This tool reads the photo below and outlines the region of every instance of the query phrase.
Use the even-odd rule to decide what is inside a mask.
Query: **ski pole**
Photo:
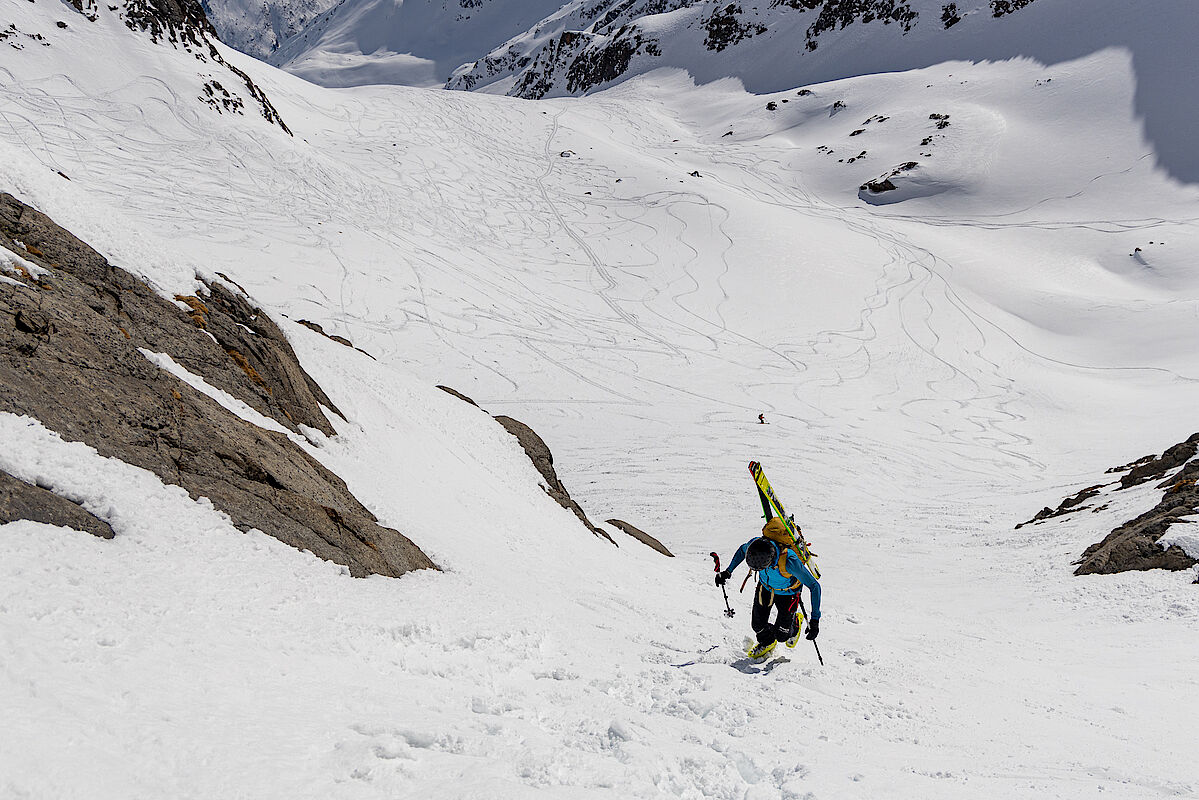
[[[823,667],[824,664],[822,656],[820,653],[818,645],[815,639],[811,639],[812,643],[816,651],[819,662]],[[805,619],[807,619],[807,614],[806,607],[803,602],[801,597],[797,595],[801,611]]]
[[[727,595],[727,591],[723,583],[721,585],[722,592],[726,606],[725,615],[731,618],[735,615],[735,611],[730,607]],[[719,556],[716,552],[711,552],[710,555],[713,559],[715,563],[714,571],[718,574],[721,572]]]

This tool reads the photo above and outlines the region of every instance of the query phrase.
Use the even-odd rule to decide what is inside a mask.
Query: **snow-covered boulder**
[[[18,479],[0,468],[0,524],[22,520],[27,520],[57,527],[64,527],[79,531],[87,532],[104,539],[112,539],[115,533],[108,524],[70,500],[49,490]]]

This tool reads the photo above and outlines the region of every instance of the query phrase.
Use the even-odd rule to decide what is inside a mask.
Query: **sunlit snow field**
[[[1189,436],[1199,398],[1198,193],[1160,172],[1133,112],[1134,71],[1118,48],[1048,68],[1031,61],[942,65],[759,97],[728,81],[696,88],[682,72],[657,72],[588,98],[538,102],[394,87],[324,90],[227,51],[267,91],[295,138],[253,117],[219,116],[193,99],[201,82],[191,57],[129,37],[105,14],[93,29],[75,24],[50,46],[0,57],[0,189],[14,193],[167,294],[190,290],[193,274],[226,273],[280,320],[305,365],[350,420],[311,453],[340,475],[369,509],[417,542],[446,571],[361,580],[260,534],[241,534],[206,503],[12,415],[0,416],[0,467],[67,492],[114,524],[113,542],[23,521],[0,531],[0,797],[858,798],[1150,797],[1199,795],[1198,589],[1193,572],[1073,578],[1071,560],[1144,505],[1149,488],[1114,495],[1108,510],[1045,526],[1012,527],[1118,465]],[[728,556],[761,525],[747,461],[757,459],[812,541],[823,575],[822,668],[808,643],[763,666],[743,660],[750,596],[733,592],[738,615],[727,620],[707,552]],[[619,516],[657,536],[679,556],[668,560],[618,533],[614,549],[549,500],[515,441],[485,415],[432,386],[441,382],[534,427],[552,447],[559,475],[595,521]],[[858,198],[858,186],[912,159],[921,163],[900,203],[873,205]],[[352,352],[285,319],[313,319],[379,359]],[[10,13],[29,31],[54,19],[25,4]]]

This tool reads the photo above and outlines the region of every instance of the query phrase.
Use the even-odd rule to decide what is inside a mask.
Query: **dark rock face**
[[[817,49],[819,37],[825,32],[844,28],[856,22],[867,23],[879,21],[885,24],[898,23],[905,33],[911,30],[918,20],[918,13],[907,3],[900,0],[779,0],[778,4],[799,10],[818,11],[817,19],[807,28],[805,47],[810,51]]]
[[[1194,457],[1199,446],[1199,432],[1182,442],[1169,448],[1160,456],[1137,462],[1120,480],[1121,488],[1126,488],[1140,484],[1150,480],[1160,479],[1164,477],[1166,473],[1181,466],[1189,461]]]
[[[895,167],[880,177],[859,186],[859,193],[869,193],[873,195],[895,190],[899,187],[891,180],[919,167],[918,162],[906,162]]]
[[[327,333],[321,325],[310,320],[298,319],[296,322],[331,340],[364,354],[373,360],[377,360],[374,356],[361,348],[357,347],[349,340],[341,336]]]
[[[0,233],[29,247],[24,256],[57,271],[57,282],[67,281],[82,294],[85,307],[100,320],[114,321],[124,340],[156,352],[168,352],[178,363],[292,430],[302,423],[332,436],[334,431],[317,403],[338,413],[335,405],[301,368],[287,339],[269,317],[219,283],[207,285],[207,291],[194,296],[176,295],[176,301],[188,308],[187,312],[166,302],[135,277],[108,264],[98,253],[43,215],[5,193],[0,196]],[[29,308],[18,311],[16,325],[21,330],[21,319],[44,312]],[[20,253],[19,246],[8,242],[8,248]]]
[[[515,47],[510,47],[502,52],[494,52],[475,62],[473,71],[467,72],[461,75],[450,79],[447,83],[447,88],[453,88],[470,91],[484,79],[507,73],[516,73],[528,67],[532,62],[531,58]]]
[[[634,57],[641,54],[653,56],[660,55],[657,40],[640,33],[634,26],[625,26],[610,35],[566,31],[541,49],[514,86],[510,94],[527,99],[542,99],[562,80],[570,93],[584,93],[597,86],[616,79],[625,73]]]
[[[162,299],[136,277],[118,268],[48,218],[9,195],[0,195],[0,243],[49,271],[39,282],[28,276],[21,287],[0,283],[0,411],[30,415],[68,440],[84,442],[102,454],[154,472],[165,482],[182,486],[193,497],[206,496],[244,531],[254,527],[288,544],[350,568],[352,574],[398,576],[410,570],[436,567],[413,543],[397,531],[378,525],[374,516],[356,500],[342,481],[284,435],[252,425],[149,361],[137,348],[168,355],[184,368],[294,432],[305,426],[334,434],[319,404],[337,412],[333,403],[302,369],[285,337],[269,317],[222,283],[210,283],[202,293],[177,299],[187,310]]]
[[[1132,471],[1142,470],[1141,474],[1126,484],[1127,474],[1121,481],[1120,489],[1151,479],[1161,478],[1184,462],[1184,467],[1157,486],[1166,492],[1155,507],[1118,527],[1101,541],[1087,548],[1080,559],[1075,574],[1107,574],[1125,571],[1155,569],[1182,570],[1190,568],[1199,562],[1175,544],[1165,549],[1157,542],[1173,524],[1192,524],[1183,517],[1199,513],[1199,459],[1193,459],[1199,433],[1186,441],[1169,449],[1159,458]],[[1143,471],[1156,465],[1151,475]],[[1179,462],[1182,453],[1189,454]]]
[[[510,417],[499,415],[494,417],[507,431],[517,438],[523,449],[546,482],[546,492],[563,507],[573,512],[589,530],[615,544],[608,534],[591,523],[582,509],[572,498],[556,474],[553,464],[553,456],[547,445],[536,432],[523,423]]]
[[[571,93],[582,93],[623,76],[637,56],[661,56],[658,39],[644,32],[637,23],[641,17],[663,13],[690,6],[695,0],[594,0],[575,9],[581,30],[565,30],[542,45],[518,41],[508,43],[456,72],[447,82],[446,88],[471,90],[482,81],[504,73],[517,76],[509,95],[530,99],[541,99],[557,88],[564,88]]]
[[[642,52],[656,53],[656,44],[654,40],[622,29],[607,46],[596,48],[586,48],[571,62],[566,74],[568,92],[585,92],[594,87],[616,79],[626,72],[633,57]]]
[[[706,33],[704,45],[708,50],[719,52],[746,39],[765,33],[767,28],[759,23],[743,20],[739,17],[744,13],[740,5],[731,4],[715,10],[704,22]]]
[[[898,188],[890,179],[891,175],[867,182],[859,187],[859,191],[868,191],[872,193],[877,194],[888,191],[893,191]]]
[[[1015,12],[1031,4],[1035,0],[991,0],[990,4],[993,17],[998,18]]]
[[[1172,523],[1180,522],[1178,516],[1195,513],[1194,504],[1199,496],[1190,498],[1192,506],[1180,505],[1161,510],[1156,508],[1126,523],[1113,531],[1100,542],[1085,549],[1074,575],[1103,574],[1154,569],[1186,570],[1198,563],[1176,544],[1164,549],[1157,542]]]
[[[1076,565],[1075,575],[1103,574],[1154,569],[1185,570],[1199,563],[1176,544],[1165,548],[1158,542],[1173,524],[1190,524],[1186,517],[1199,513],[1199,459],[1195,456],[1199,447],[1199,432],[1169,449],[1160,456],[1145,456],[1129,464],[1107,470],[1107,474],[1125,472],[1116,484],[1102,484],[1088,487],[1061,502],[1057,509],[1045,508],[1030,520],[1017,526],[1040,524],[1049,519],[1091,508],[1085,502],[1102,494],[1104,489],[1114,486],[1113,491],[1120,491],[1153,480],[1164,480],[1156,487],[1165,491],[1161,499],[1154,507],[1117,527],[1100,541],[1086,548]]]
[[[67,0],[70,4],[78,12],[86,17],[90,21],[94,21],[98,19],[97,12],[97,4],[96,0]]]
[[[1103,486],[1095,485],[1081,490],[1075,495],[1062,501],[1056,509],[1045,507],[1030,520],[1015,526],[1017,530],[1023,526],[1088,508],[1088,506],[1082,505],[1085,501],[1099,494]]]
[[[242,371],[259,394],[260,400],[269,407],[277,408],[283,423],[293,428],[299,425],[306,425],[333,436],[335,432],[320,409],[321,405],[344,417],[323,391],[300,366],[294,352],[282,332],[268,316],[251,306],[244,296],[233,292],[221,283],[207,284],[208,291],[198,296],[199,303],[192,304],[191,321],[213,336],[235,366]]]
[[[673,553],[654,537],[625,521],[617,519],[610,519],[605,522],[618,529],[660,553],[668,557],[674,557]]]
[[[206,37],[218,38],[217,34],[197,0],[126,0],[125,21],[132,30],[142,30],[150,33],[152,41],[156,42],[165,39],[172,43],[187,42],[200,46]]]
[[[78,505],[47,490],[22,481],[0,469],[0,524],[20,520],[29,520],[56,526],[63,526],[86,532],[105,539],[112,539],[114,534],[110,526]]]
[[[450,394],[464,401],[477,408],[478,404],[474,400],[467,396],[450,387],[442,385],[438,385],[437,388]]]

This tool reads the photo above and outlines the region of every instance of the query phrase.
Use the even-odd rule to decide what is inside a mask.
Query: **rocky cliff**
[[[206,497],[242,530],[256,528],[292,546],[348,567],[352,574],[398,576],[415,569],[436,567],[404,534],[380,525],[340,479],[306,452],[305,436],[316,442],[335,431],[323,409],[339,415],[335,404],[305,372],[280,328],[230,281],[198,281],[198,292],[165,300],[134,275],[107,262],[98,252],[10,194],[0,196],[0,411],[33,417],[68,440],[84,442],[102,454],[154,472],[164,482],[182,486],[193,498]],[[0,521],[36,518],[111,537],[107,525],[43,489],[0,475]]]
[[[748,73],[778,72],[775,90],[809,82],[802,73],[805,53],[810,55],[843,30],[874,26],[878,43],[908,34],[919,26],[942,31],[955,26],[968,15],[995,19],[1012,14],[1031,4],[1034,0],[992,0],[988,3],[931,3],[925,0],[779,0],[764,4],[703,0],[594,0],[570,3],[528,31],[509,40],[476,61],[461,66],[446,84],[447,88],[469,90],[500,81],[509,81],[508,94],[532,99],[565,94],[576,95],[658,67],[681,67],[699,75],[746,77]],[[877,48],[858,38],[862,46]]]

